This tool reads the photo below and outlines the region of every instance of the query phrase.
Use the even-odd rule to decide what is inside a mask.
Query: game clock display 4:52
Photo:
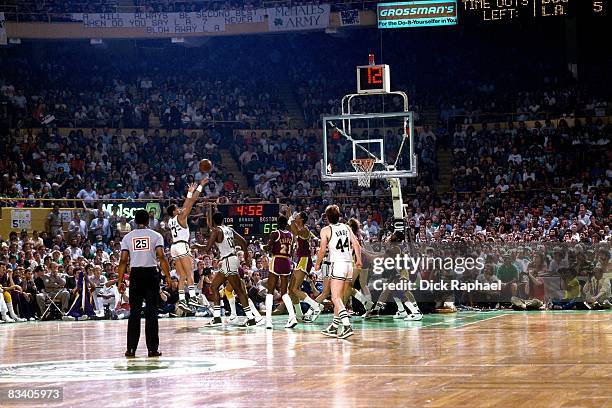
[[[222,213],[224,217],[226,225],[231,226],[239,234],[246,237],[263,237],[277,230],[277,221],[281,205],[277,204],[266,203],[264,204],[227,204],[218,206],[218,211]]]

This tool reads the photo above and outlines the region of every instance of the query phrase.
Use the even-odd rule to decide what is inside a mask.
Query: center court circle
[[[163,357],[154,359],[144,358],[124,359],[126,358],[108,359],[74,360],[50,361],[19,364],[8,364],[0,365],[0,383],[25,382],[81,381],[153,378],[171,376],[201,374],[252,367],[257,363],[252,360],[241,359],[182,357]]]

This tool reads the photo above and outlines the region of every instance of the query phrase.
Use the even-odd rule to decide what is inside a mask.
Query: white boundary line
[[[501,314],[487,318],[478,320],[473,322],[467,323],[455,329],[456,330],[460,330],[467,326],[474,325],[472,324],[477,324],[482,322],[487,321],[505,316],[509,315],[507,314],[509,313],[503,313],[505,314]]]

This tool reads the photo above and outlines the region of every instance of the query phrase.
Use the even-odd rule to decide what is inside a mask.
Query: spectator
[[[58,274],[59,265],[54,262],[51,265],[49,275],[45,274],[42,278],[44,283],[44,292],[37,294],[37,302],[40,310],[46,310],[45,304],[45,300],[47,297],[54,301],[55,300],[61,301],[61,308],[62,312],[67,313],[69,306],[70,294],[65,288],[66,281]]]
[[[72,220],[69,225],[69,231],[71,238],[75,238],[78,233],[82,237],[88,237],[88,230],[87,223],[83,220],[82,220],[79,212],[75,212]]]
[[[107,218],[102,210],[98,210],[97,217],[92,220],[89,227],[90,232],[97,237],[101,236],[105,241],[110,239],[111,235],[110,223],[108,218]]]
[[[59,212],[59,205],[54,205],[52,210],[49,214],[47,218],[47,225],[46,229],[51,236],[55,236],[63,234],[62,227],[63,227],[62,222],[61,216]]]

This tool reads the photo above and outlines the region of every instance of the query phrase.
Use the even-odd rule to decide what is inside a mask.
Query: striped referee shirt
[[[130,256],[130,267],[157,267],[156,247],[164,247],[164,241],[162,235],[148,228],[144,228],[140,229],[135,229],[124,236],[121,242],[121,251],[128,251]]]

